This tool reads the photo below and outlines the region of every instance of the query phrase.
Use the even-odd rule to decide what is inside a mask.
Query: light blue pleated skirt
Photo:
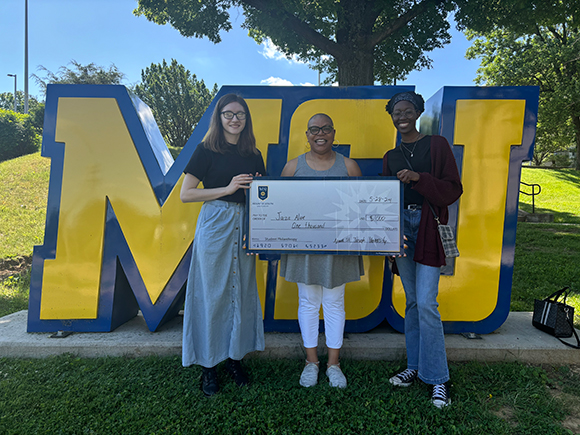
[[[241,360],[247,353],[258,350],[264,350],[264,334],[261,307],[257,289],[254,256],[247,256],[242,247],[243,228],[245,215],[245,205],[219,200],[204,202],[198,218],[186,293],[183,331],[182,364],[188,366],[195,364],[211,368],[227,358]]]

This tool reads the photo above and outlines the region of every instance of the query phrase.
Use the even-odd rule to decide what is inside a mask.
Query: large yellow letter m
[[[154,330],[168,318],[174,317],[180,306],[189,263],[189,247],[192,241],[198,207],[183,207],[179,199],[179,180],[181,174],[166,170],[151,146],[145,118],[141,118],[124,86],[54,86],[48,92],[47,113],[57,117],[46,119],[42,154],[52,160],[45,243],[35,250],[29,309],[28,331],[74,330],[79,331],[110,331],[134,316],[140,308],[150,330]],[[67,92],[82,93],[83,97],[67,96]]]

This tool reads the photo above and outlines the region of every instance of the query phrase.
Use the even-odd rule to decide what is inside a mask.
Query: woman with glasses
[[[442,136],[421,134],[416,128],[416,122],[424,109],[424,99],[414,92],[404,92],[392,96],[386,108],[401,138],[400,146],[388,151],[383,158],[383,176],[395,175],[404,185],[404,215],[405,255],[394,259],[393,272],[400,275],[406,296],[405,331],[407,358],[407,369],[391,378],[389,382],[396,387],[409,387],[417,378],[432,386],[432,402],[436,407],[441,408],[450,404],[448,385],[449,377],[443,329],[437,301],[440,269],[445,263],[445,255],[438,231],[437,224],[429,203],[444,225],[448,220],[448,207],[462,195],[462,186],[453,153],[446,139]]]
[[[346,282],[359,281],[364,272],[362,257],[342,255],[306,255],[291,254],[281,256],[280,275],[288,281],[297,283],[299,292],[298,319],[306,353],[306,363],[300,378],[300,385],[307,387],[315,386],[318,380],[319,364],[317,351],[319,330],[319,315],[321,304],[323,308],[326,342],[328,350],[328,362],[326,372],[330,386],[342,388],[347,387],[347,381],[340,368],[339,355],[342,346],[345,321],[344,296]],[[310,147],[310,151],[288,162],[282,172],[282,176],[296,177],[361,176],[361,170],[355,161],[345,157],[333,149],[335,134],[332,118],[325,114],[316,114],[309,120],[306,135]]]
[[[220,98],[212,115],[208,133],[203,142],[198,145],[184,171],[185,175],[180,195],[183,202],[204,202],[198,217],[186,293],[183,334],[182,364],[186,367],[194,364],[202,366],[202,391],[207,397],[217,393],[219,389],[216,365],[226,359],[225,368],[238,386],[248,385],[249,381],[240,361],[247,353],[257,350],[264,350],[264,338],[262,314],[257,289],[255,269],[255,257],[246,255],[243,251],[243,225],[245,214],[245,190],[249,188],[254,176],[265,175],[265,166],[260,152],[256,147],[250,112],[244,99],[234,94],[227,94]],[[203,188],[198,187],[203,181]]]

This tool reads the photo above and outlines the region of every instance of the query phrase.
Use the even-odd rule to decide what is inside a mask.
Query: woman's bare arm
[[[217,188],[204,189],[198,188],[200,181],[199,179],[191,174],[187,173],[185,176],[181,189],[180,194],[181,201],[185,203],[194,202],[202,202],[217,199],[234,193],[239,189],[249,189],[253,176],[250,174],[240,174],[232,178],[232,179],[228,186]]]

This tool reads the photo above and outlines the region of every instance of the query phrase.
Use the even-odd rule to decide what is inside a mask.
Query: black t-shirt
[[[431,173],[431,165],[430,148],[431,136],[425,136],[418,141],[415,148],[413,143],[409,144],[405,143],[396,147],[388,152],[388,167],[392,175],[395,176],[397,172],[403,169],[409,169],[418,172]],[[411,204],[415,204],[422,205],[424,200],[423,196],[412,188],[412,183],[404,184],[404,206]],[[403,152],[413,167],[413,169],[411,169],[404,158]],[[410,156],[412,151],[413,157]]]
[[[233,177],[243,173],[255,175],[257,173],[264,175],[266,174],[264,163],[261,153],[245,156],[241,156],[236,145],[229,144],[225,154],[214,152],[204,147],[203,143],[198,145],[184,171],[194,176],[203,182],[204,188],[211,188],[224,187],[228,185]],[[238,189],[234,194],[221,197],[220,200],[241,203],[245,203],[245,189]]]

